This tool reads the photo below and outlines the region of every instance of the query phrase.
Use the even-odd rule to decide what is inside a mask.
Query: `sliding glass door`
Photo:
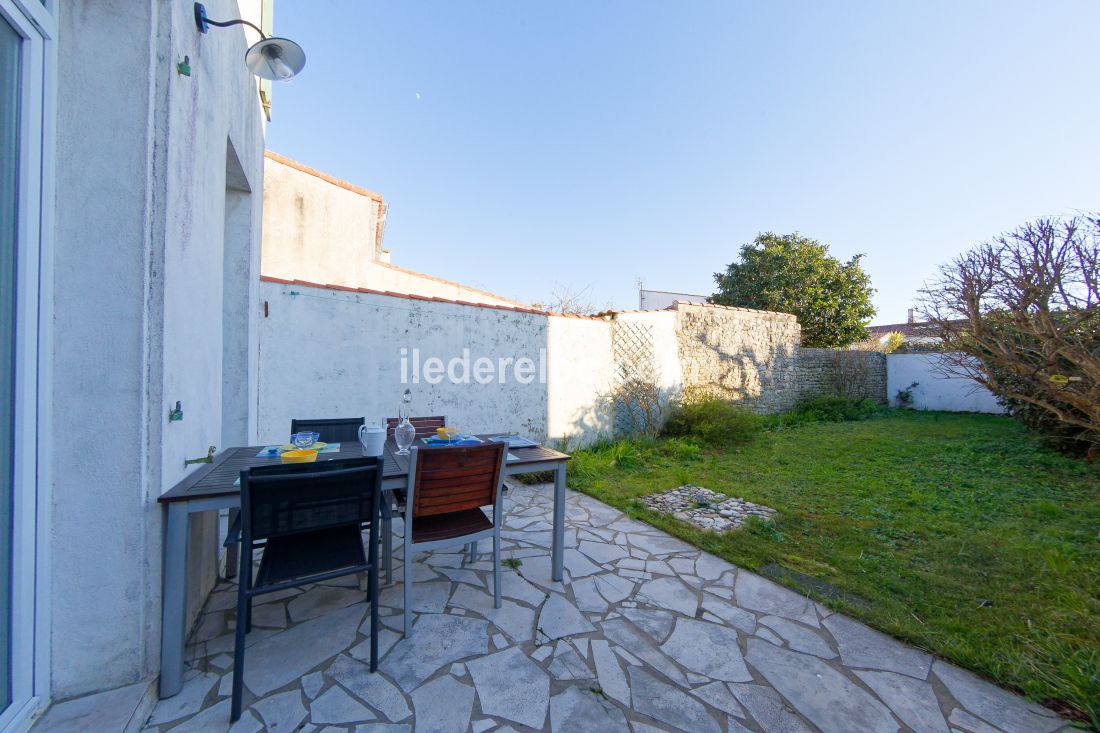
[[[54,0],[0,0],[0,733],[23,727],[44,698],[45,647],[38,641],[44,638],[38,590],[39,542],[39,473],[40,358],[43,294],[41,287],[45,224],[43,204],[50,196],[44,188],[44,131],[48,128],[47,103],[53,104],[46,81],[54,71],[46,34],[55,35]]]
[[[19,152],[21,53],[23,38],[10,23],[0,18],[0,151],[4,151],[0,158],[0,711],[6,710],[12,704],[12,657],[14,494],[15,352],[16,289],[17,246],[18,238],[17,195],[19,176]]]

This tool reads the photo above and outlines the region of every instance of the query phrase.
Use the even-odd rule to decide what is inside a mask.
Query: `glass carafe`
[[[398,450],[398,455],[407,455],[415,440],[416,434],[416,430],[410,420],[410,414],[411,392],[407,388],[404,393],[402,402],[399,408],[398,419],[398,423],[394,431],[394,437]]]

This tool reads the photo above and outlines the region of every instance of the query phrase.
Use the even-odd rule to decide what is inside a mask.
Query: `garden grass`
[[[573,453],[569,485],[748,569],[777,565],[825,582],[842,592],[818,599],[879,629],[1100,728],[1100,467],[1049,451],[1013,420],[1002,416],[886,410],[867,420],[803,425],[761,433],[737,448],[701,448],[683,439],[619,442]],[[685,484],[693,484],[775,508],[778,519],[719,535],[644,509],[636,499]]]

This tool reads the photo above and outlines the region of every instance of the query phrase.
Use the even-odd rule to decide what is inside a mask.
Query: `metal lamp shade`
[[[249,48],[246,53],[245,60],[246,65],[251,72],[260,78],[278,81],[288,81],[303,70],[306,60],[305,53],[298,44],[286,38],[272,37],[260,41]],[[279,66],[279,62],[289,71],[289,75],[280,76],[274,68]]]

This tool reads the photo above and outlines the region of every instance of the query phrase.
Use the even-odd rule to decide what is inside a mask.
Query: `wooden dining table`
[[[277,455],[258,455],[265,446],[229,447],[216,454],[211,462],[200,467],[158,498],[167,513],[164,543],[162,633],[159,696],[165,698],[177,695],[182,685],[186,637],[187,567],[190,516],[196,513],[240,508],[240,488],[237,482],[243,469],[276,463],[280,460]],[[559,582],[563,576],[566,468],[570,455],[540,445],[522,448],[510,447],[505,475],[550,471],[554,476],[553,522],[551,557],[552,578]],[[408,487],[409,455],[400,455],[391,436],[384,447],[383,490],[389,492],[404,490]],[[340,443],[339,450],[318,454],[317,461],[344,459],[364,456],[363,448],[358,441]],[[500,434],[478,435],[483,439],[497,438]]]

